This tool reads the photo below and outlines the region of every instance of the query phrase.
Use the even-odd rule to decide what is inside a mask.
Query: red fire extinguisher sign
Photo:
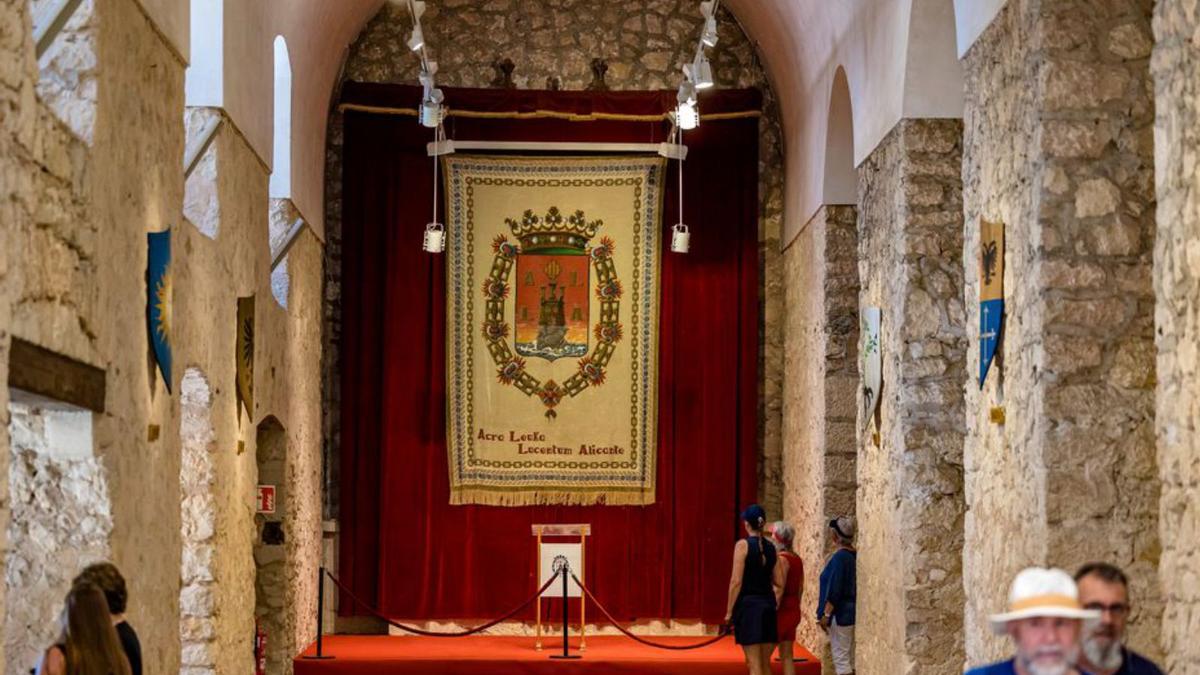
[[[255,638],[254,642],[255,660],[255,671],[256,675],[266,675],[266,654],[267,634],[265,628],[260,623],[257,616],[255,619]]]

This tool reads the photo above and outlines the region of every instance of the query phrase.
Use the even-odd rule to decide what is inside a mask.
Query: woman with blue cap
[[[775,585],[782,587],[785,579],[777,578],[781,569],[776,567],[776,548],[764,535],[766,513],[761,506],[754,504],[745,509],[741,515],[748,537],[738,541],[735,547],[729,591],[728,610],[725,618],[726,624],[732,624],[737,644],[742,645],[750,675],[768,675],[770,671],[770,656],[778,643]]]

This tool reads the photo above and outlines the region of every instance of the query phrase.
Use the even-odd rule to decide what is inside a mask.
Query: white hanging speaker
[[[690,241],[690,232],[687,226],[682,223],[677,223],[673,228],[671,246],[671,250],[676,253],[688,253]]]
[[[422,246],[424,251],[431,253],[440,253],[444,251],[445,234],[443,224],[434,222],[427,224],[424,234]]]

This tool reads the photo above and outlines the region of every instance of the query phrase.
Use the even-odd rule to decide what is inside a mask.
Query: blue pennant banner
[[[149,336],[155,358],[166,384],[167,391],[172,392],[172,355],[171,342],[172,294],[170,231],[169,227],[166,231],[148,233],[147,298],[147,315]]]
[[[979,384],[982,389],[987,376],[989,368],[994,358],[999,339],[1004,309],[1004,299],[994,299],[992,300],[985,300],[980,303],[980,361]]]
[[[1004,224],[999,222],[993,223],[985,220],[981,222],[979,261],[980,283],[980,333],[979,337],[980,355],[979,385],[982,389],[996,352],[1001,333],[1004,305],[1003,279],[1004,275]]]

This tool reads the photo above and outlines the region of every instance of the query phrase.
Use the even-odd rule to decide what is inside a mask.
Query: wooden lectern
[[[536,538],[535,572],[536,588],[541,588],[554,573],[553,560],[557,557],[566,557],[570,563],[572,571],[582,583],[585,579],[584,553],[586,537],[591,534],[590,524],[533,524],[532,533]],[[561,597],[561,585],[552,583],[536,600],[536,637],[535,648],[540,651],[542,647],[542,623],[541,618],[542,598]],[[568,596],[580,598],[580,651],[586,650],[586,599],[581,588],[576,583],[569,583]],[[550,544],[543,541],[545,537],[562,538],[577,538],[577,541]]]

